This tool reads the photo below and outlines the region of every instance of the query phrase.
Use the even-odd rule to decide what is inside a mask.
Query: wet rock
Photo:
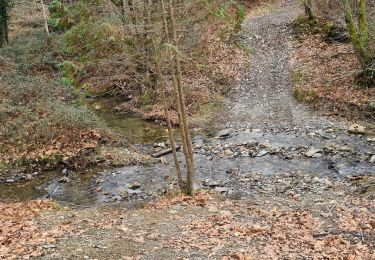
[[[259,144],[260,149],[261,148],[265,148],[269,149],[272,148],[272,145],[271,145],[269,140],[266,140],[260,143]]]
[[[314,158],[319,158],[323,155],[320,153],[316,153],[311,157]]]
[[[204,185],[202,186],[214,187],[219,186],[219,182],[210,180],[208,179],[206,179],[202,184]]]
[[[228,187],[215,187],[215,189],[214,190],[221,193],[226,193],[230,190],[229,189]]]
[[[352,125],[348,128],[348,132],[356,134],[365,134],[365,127],[362,126],[358,124],[354,124]]]
[[[122,199],[122,197],[118,195],[116,195],[111,198],[111,202],[115,202],[123,200]]]
[[[263,131],[260,129],[252,129],[251,132],[254,133],[260,133]]]
[[[52,244],[46,244],[42,245],[42,248],[45,249],[51,249],[56,248],[56,245]]]
[[[371,163],[375,163],[375,155],[372,155],[369,161]]]
[[[60,178],[59,181],[60,182],[69,182],[69,178],[65,176],[65,177]]]
[[[344,152],[351,152],[354,150],[352,148],[346,145],[344,146],[339,147],[339,149],[337,150]]]
[[[241,151],[241,156],[246,157],[250,157],[250,155],[248,151]]]
[[[255,140],[250,140],[246,142],[246,145],[250,147],[253,147],[257,145],[259,143]]]
[[[128,185],[129,189],[134,190],[136,190],[140,188],[141,186],[141,184],[137,183],[132,183],[134,184],[130,184],[129,187]]]
[[[306,134],[310,137],[314,137],[318,135],[314,132],[313,132]]]
[[[224,155],[227,156],[233,155],[233,153],[230,149],[226,149],[225,151],[224,149]]]
[[[8,183],[12,183],[16,181],[13,179],[6,179],[7,180],[4,182]]]
[[[220,137],[221,138],[230,136],[233,131],[233,130],[232,128],[229,128],[222,130],[218,132],[217,137]]]
[[[265,150],[262,150],[258,153],[257,153],[256,157],[262,157],[266,155],[267,154],[269,153]]]
[[[287,154],[283,157],[286,159],[290,160],[294,158],[295,157],[291,154]]]
[[[127,191],[128,195],[132,196],[141,194],[142,191],[140,190],[134,190],[130,189]]]
[[[311,157],[318,158],[313,156],[315,156],[320,152],[322,151],[320,149],[310,148],[305,154],[305,156],[310,157]]]
[[[311,180],[315,183],[319,183],[320,182],[320,178],[319,177],[315,177]]]
[[[167,146],[165,142],[160,142],[162,143],[158,143],[154,144],[154,147],[164,148],[168,147]]]

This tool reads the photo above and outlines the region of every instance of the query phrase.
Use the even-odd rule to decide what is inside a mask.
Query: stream
[[[322,129],[311,129],[307,131],[299,131],[287,130],[283,132],[275,133],[265,131],[258,129],[234,129],[230,128],[219,132],[216,137],[196,134],[193,139],[194,152],[196,168],[196,188],[203,189],[211,189],[228,196],[236,197],[253,196],[258,192],[263,193],[262,189],[271,189],[275,183],[269,183],[269,188],[263,185],[257,186],[257,181],[249,184],[253,186],[243,185],[243,180],[249,178],[259,178],[253,176],[298,176],[299,180],[311,179],[315,178],[325,180],[329,178],[331,183],[352,176],[366,176],[375,174],[375,139],[373,135],[357,135],[349,134],[346,129],[339,126],[328,126]],[[64,204],[89,206],[105,203],[125,203],[128,207],[135,206],[154,199],[170,190],[177,188],[177,183],[174,172],[172,156],[167,154],[164,158],[167,164],[159,163],[147,165],[139,165],[109,169],[101,168],[93,168],[80,171],[57,170],[41,174],[37,173],[32,174],[30,180],[11,183],[0,184],[0,201],[20,201],[41,198],[51,198]],[[161,143],[166,140],[166,129],[159,125],[144,121],[134,116],[115,113],[108,107],[112,104],[110,100],[102,100],[91,104],[97,114],[107,125],[141,150],[152,151],[163,149],[154,144]],[[180,160],[183,166],[183,155],[179,152]]]
[[[102,196],[98,196],[98,192],[95,191],[95,183],[100,182],[100,176],[111,170],[96,167],[80,171],[58,170],[41,173],[36,172],[29,175],[29,180],[20,181],[13,183],[5,183],[0,185],[0,201],[21,201],[49,197],[69,204],[90,205],[94,203],[108,201]],[[85,104],[93,110],[102,121],[116,133],[122,135],[129,143],[140,147],[164,141],[167,139],[167,132],[165,127],[151,122],[146,121],[135,115],[116,113],[112,109],[119,101],[112,98],[104,98],[100,99],[85,100]]]

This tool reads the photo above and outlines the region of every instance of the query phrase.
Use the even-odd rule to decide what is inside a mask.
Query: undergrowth
[[[51,14],[50,24],[61,36],[62,48],[64,55],[64,59],[59,67],[62,75],[60,81],[65,84],[72,84],[78,89],[83,91],[89,96],[115,95],[120,94],[133,97],[131,108],[138,112],[142,110],[146,113],[157,108],[160,101],[159,93],[155,89],[155,79],[152,54],[144,61],[144,54],[150,47],[150,36],[145,33],[144,39],[124,32],[122,17],[118,12],[112,12],[116,6],[106,9],[107,4],[100,0],[94,2],[86,1],[70,3],[55,0],[48,6]],[[201,82],[196,81],[191,84],[186,84],[188,99],[194,102],[194,104],[188,104],[188,108],[195,108],[209,99],[210,93],[221,87],[225,87],[234,80],[233,75],[229,75],[221,68],[234,52],[243,56],[251,54],[252,50],[245,49],[239,45],[237,40],[245,17],[245,10],[243,5],[233,0],[201,0],[196,2],[196,17],[187,19],[184,22],[188,32],[180,38],[181,54],[184,58],[183,65],[184,76],[188,81],[195,78]],[[218,52],[213,47],[219,49],[225,48],[226,58],[218,59],[214,57]],[[98,2],[102,5],[102,9],[98,10],[97,6]],[[171,109],[175,109],[173,100],[170,104]],[[205,77],[205,82],[200,81]]]
[[[18,28],[19,30],[10,41],[10,45],[5,48],[0,49],[0,62],[5,65],[0,67],[0,163],[3,169],[15,166],[24,165],[31,161],[37,161],[44,162],[50,160],[58,161],[59,153],[61,158],[74,156],[76,151],[100,137],[89,133],[104,133],[109,132],[106,127],[92,112],[81,106],[74,87],[62,84],[56,80],[60,74],[59,64],[62,60],[58,35],[52,35],[50,44],[47,44],[46,37],[42,27],[30,29],[26,28]],[[86,140],[81,140],[82,136],[86,136]]]

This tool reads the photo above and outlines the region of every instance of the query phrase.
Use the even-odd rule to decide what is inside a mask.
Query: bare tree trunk
[[[43,0],[40,0],[41,5],[42,9],[43,16],[44,20],[44,24],[47,35],[48,36],[50,35],[48,25],[48,20],[46,11],[45,6]]]
[[[314,12],[313,14],[312,0],[305,0],[304,2],[305,12],[308,17],[309,20],[311,20],[315,19]]]
[[[176,71],[174,61],[171,64],[171,70],[172,82],[174,90],[178,116],[180,128],[182,145],[184,155],[186,163],[187,171],[188,176],[192,176],[193,169],[187,142],[186,133],[184,125],[184,121],[182,117],[180,97],[180,93],[176,76]],[[164,31],[166,44],[170,42],[168,25],[166,11],[164,3],[164,0],[161,0],[161,3],[163,15]],[[192,181],[189,182],[189,177],[187,179],[188,181],[186,191],[189,195],[193,193],[192,185]],[[172,54],[169,48],[167,48],[167,56],[171,58]]]
[[[156,87],[161,90],[161,94],[163,106],[164,114],[165,114],[168,132],[169,139],[171,144],[172,151],[176,174],[178,181],[179,186],[181,190],[184,190],[185,188],[184,182],[181,174],[181,170],[180,165],[178,160],[176,144],[174,138],[170,118],[168,106],[166,99],[166,89],[165,82],[162,75],[160,61],[160,57],[158,49],[157,49],[154,36],[152,40],[154,54],[156,63]],[[147,11],[147,15],[148,23],[151,24],[150,11],[148,7]],[[148,5],[150,0],[146,0]]]
[[[174,68],[176,72],[177,85],[178,97],[178,102],[180,105],[181,128],[183,128],[185,142],[187,153],[187,159],[186,157],[187,165],[187,183],[186,188],[189,195],[193,195],[194,175],[194,164],[192,147],[191,136],[190,138],[189,127],[187,121],[187,115],[186,110],[185,99],[184,88],[182,84],[182,76],[181,65],[179,57],[177,51],[174,56]],[[172,35],[172,39],[174,46],[177,46],[177,35],[175,25],[175,21],[173,8],[171,0],[168,1],[169,8],[170,22]]]

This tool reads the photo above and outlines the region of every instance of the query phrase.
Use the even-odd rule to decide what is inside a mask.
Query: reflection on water
[[[118,99],[110,98],[101,98],[99,99],[87,100],[83,102],[94,110],[98,117],[104,121],[113,131],[124,136],[130,143],[135,144],[141,144],[158,142],[166,140],[168,135],[166,127],[150,122],[146,121],[135,115],[129,114],[123,114],[115,112],[112,108],[122,103]]]

